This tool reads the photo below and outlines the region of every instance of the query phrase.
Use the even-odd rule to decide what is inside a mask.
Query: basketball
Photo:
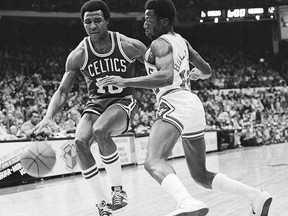
[[[42,177],[50,172],[54,168],[56,161],[56,155],[53,149],[45,142],[33,142],[29,147],[21,156],[21,163],[23,168],[26,172],[28,174],[31,176],[36,177]]]

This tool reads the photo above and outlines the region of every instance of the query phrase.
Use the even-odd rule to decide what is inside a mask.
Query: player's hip
[[[94,99],[89,99],[89,100],[86,104],[85,108],[82,114],[83,116],[83,114],[88,112],[98,114],[96,115],[101,115],[107,108],[113,105],[116,105],[121,107],[129,116],[135,112],[137,108],[137,102],[135,98],[131,95],[127,95],[127,96],[119,98],[114,98]]]
[[[196,138],[204,135],[204,131],[206,126],[205,115],[204,109],[201,101],[196,94],[192,93],[188,91],[177,91],[166,95],[161,98],[159,102],[159,107],[157,113],[157,118],[161,118],[165,121],[169,122],[179,129],[183,137],[192,138]]]

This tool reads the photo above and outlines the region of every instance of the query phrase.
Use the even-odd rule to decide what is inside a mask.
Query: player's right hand
[[[53,122],[53,120],[49,118],[44,117],[35,127],[33,130],[34,135],[35,134],[39,134],[42,130],[44,128]]]
[[[97,84],[98,86],[102,86],[105,87],[103,86],[113,85],[119,87],[126,87],[125,84],[125,79],[119,76],[107,76],[102,78],[98,80],[97,79]]]

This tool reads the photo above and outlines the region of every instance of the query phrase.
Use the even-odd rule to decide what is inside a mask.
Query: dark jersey
[[[133,94],[133,90],[131,87],[123,88],[110,85],[103,87],[97,85],[97,80],[104,77],[113,75],[118,76],[125,78],[129,78],[134,77],[134,72],[136,60],[134,59],[129,59],[124,52],[121,45],[120,40],[120,36],[118,32],[112,32],[108,31],[112,41],[112,49],[108,53],[104,54],[97,53],[94,49],[91,41],[89,37],[85,37],[83,41],[85,48],[85,60],[84,64],[81,68],[81,71],[85,79],[90,100],[91,99],[116,98],[121,98]]]

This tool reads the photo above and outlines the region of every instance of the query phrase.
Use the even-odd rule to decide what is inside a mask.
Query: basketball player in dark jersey
[[[117,148],[111,137],[123,133],[128,129],[130,121],[134,113],[137,106],[136,101],[133,97],[133,89],[129,87],[125,88],[118,87],[111,85],[104,87],[98,85],[97,80],[107,76],[116,75],[125,78],[130,78],[134,76],[135,61],[138,60],[143,63],[143,57],[146,47],[143,43],[135,39],[130,38],[117,32],[108,31],[108,26],[110,15],[109,7],[103,2],[99,0],[90,0],[83,5],[81,9],[81,19],[88,36],[83,39],[80,43],[69,55],[66,62],[66,70],[59,87],[53,96],[48,108],[47,113],[43,119],[38,125],[35,132],[39,132],[42,128],[50,123],[57,113],[61,111],[65,104],[70,90],[77,76],[82,73],[86,81],[89,98],[76,131],[75,143],[77,148],[77,159],[82,171],[82,175],[87,181],[95,195],[98,209],[101,216],[109,216],[113,214],[111,210],[115,211],[127,205],[127,197],[125,192],[122,188],[121,167]],[[102,188],[101,184],[101,180],[96,163],[90,150],[93,139],[98,143],[100,154],[106,170],[111,179],[112,187],[112,202],[108,198]]]

